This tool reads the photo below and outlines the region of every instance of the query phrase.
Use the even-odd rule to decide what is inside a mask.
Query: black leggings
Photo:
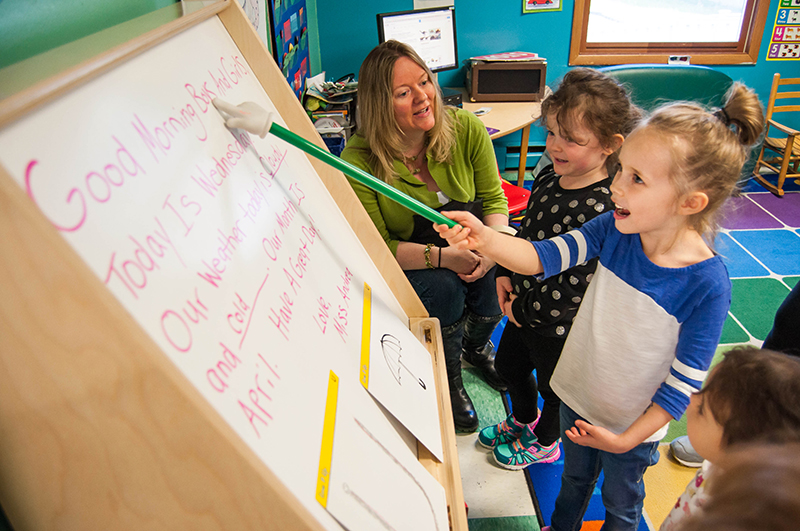
[[[563,348],[566,338],[549,337],[541,335],[530,329],[524,331],[512,323],[507,323],[498,346],[495,364],[496,370],[507,383],[514,417],[518,422],[527,424],[536,420],[538,413],[538,394],[542,395],[543,403],[541,417],[534,431],[540,444],[547,447],[560,437],[559,412],[561,401],[550,386],[550,380]],[[538,378],[531,374],[535,368]]]

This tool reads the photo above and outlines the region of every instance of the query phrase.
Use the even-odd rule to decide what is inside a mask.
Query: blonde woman
[[[430,70],[412,48],[396,41],[386,41],[371,51],[360,68],[358,95],[358,132],[351,138],[342,154],[342,158],[381,179],[399,190],[437,210],[470,210],[490,226],[500,229],[508,225],[507,202],[502,190],[492,144],[484,125],[470,112],[442,105],[441,93]],[[501,391],[505,385],[494,369],[494,351],[489,339],[502,314],[496,296],[493,260],[474,252],[452,248],[433,231],[430,222],[361,184],[351,180],[353,188],[431,316],[439,318],[442,328],[451,400],[456,428],[461,431],[474,431],[478,426],[477,413],[463,386],[461,372],[461,358],[478,367],[489,385]]]

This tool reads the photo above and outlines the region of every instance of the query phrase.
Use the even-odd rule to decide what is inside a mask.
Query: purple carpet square
[[[769,193],[749,194],[748,197],[760,205],[788,226],[794,228],[800,227],[800,193],[787,193],[781,198]]]
[[[748,194],[746,195],[729,199],[725,206],[725,212],[721,223],[723,227],[730,230],[776,228],[782,228],[782,224],[751,200],[752,196],[764,194]],[[773,196],[769,192],[767,195]]]

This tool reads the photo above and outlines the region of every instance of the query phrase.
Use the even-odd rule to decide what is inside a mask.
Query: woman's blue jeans
[[[452,325],[458,321],[464,315],[465,307],[477,316],[486,317],[502,314],[497,301],[495,278],[496,265],[480,279],[470,283],[462,281],[454,271],[444,268],[412,270],[405,270],[406,276],[427,310],[431,317],[438,318],[442,328]]]
[[[575,444],[565,435],[565,431],[573,426],[578,419],[585,420],[562,402],[560,413],[560,418],[564,464],[561,489],[557,498],[551,520],[552,531],[575,531],[581,528],[583,518],[601,470],[605,473],[601,491],[603,503],[606,510],[605,521],[600,531],[638,530],[645,495],[643,475],[646,468],[657,463],[659,457],[658,442],[642,443],[624,454],[614,454]]]

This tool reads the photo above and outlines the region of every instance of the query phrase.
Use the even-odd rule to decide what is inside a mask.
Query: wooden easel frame
[[[323,528],[260,459],[244,443],[116,300],[15,182],[6,169],[0,166],[0,421],[0,501],[15,529],[201,529],[315,530]],[[219,0],[109,50],[0,101],[0,128],[148,49],[213,16],[217,15],[293,131],[323,147],[323,142],[288,86],[275,91],[276,79],[283,83],[282,75],[236,1]],[[420,444],[419,460],[445,488],[451,529],[466,530],[467,526],[438,320],[428,317],[422,305],[341,172],[310,157],[310,161],[411,320],[411,329],[434,357],[445,460],[441,464]]]

